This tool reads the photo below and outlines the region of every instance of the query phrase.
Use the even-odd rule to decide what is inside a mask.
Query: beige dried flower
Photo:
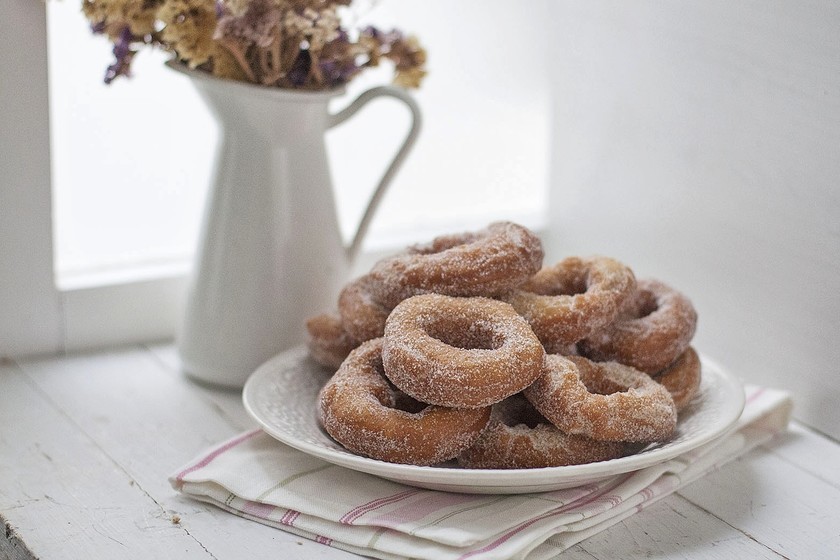
[[[177,56],[193,68],[208,62],[216,49],[213,38],[217,23],[215,4],[214,0],[166,0],[164,4],[157,12],[157,16],[164,26],[160,33],[160,38],[163,43],[176,52]]]
[[[101,26],[102,31],[109,36],[112,40],[118,37],[123,28],[127,27],[134,36],[141,37],[153,34],[155,30],[156,11],[165,0],[82,0],[82,11],[91,23],[95,26]]]

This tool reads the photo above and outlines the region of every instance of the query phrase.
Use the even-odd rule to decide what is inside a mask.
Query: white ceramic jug
[[[345,282],[380,198],[416,139],[421,121],[418,105],[404,90],[387,86],[367,90],[336,115],[329,112],[328,102],[343,91],[313,92],[283,90],[218,79],[170,63],[171,67],[188,76],[219,122],[220,141],[197,254],[178,345],[183,371],[197,380],[239,388],[256,367],[280,351],[306,340],[305,319],[336,306],[337,293]],[[350,246],[345,246],[340,233],[324,140],[326,130],[352,117],[364,104],[379,96],[390,96],[407,104],[413,118],[408,135],[375,190]]]

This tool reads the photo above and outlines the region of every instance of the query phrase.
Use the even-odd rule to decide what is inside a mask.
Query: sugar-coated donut
[[[697,314],[690,300],[684,295],[660,281],[648,279],[638,281],[636,291],[616,321],[581,341],[579,345],[582,354],[596,361],[617,361],[654,375],[676,360],[688,347],[696,329]]]
[[[635,278],[631,269],[616,260],[606,257],[569,257],[550,267],[543,268],[519,289],[504,297],[529,323],[549,353],[561,353],[571,345],[597,331],[612,322],[625,302],[632,294],[635,287]]]
[[[422,402],[458,408],[476,408],[488,406],[522,390],[541,374],[545,351],[527,323],[511,306],[503,302],[486,298],[461,298],[427,293],[407,299],[396,306],[386,322],[383,358],[386,376],[401,390]]]
[[[701,364],[698,353],[690,346],[677,360],[652,378],[665,387],[671,395],[675,403],[678,412],[686,407],[697,392],[701,381]]]
[[[395,392],[384,376],[381,356],[383,339],[374,339],[364,343],[352,352],[329,382],[319,392],[319,419],[331,437],[352,452],[383,461],[419,465],[429,465],[452,459],[473,443],[489,420],[490,408],[461,410],[430,405],[415,413],[394,408],[397,402]]]
[[[393,308],[401,301],[415,295],[433,293],[455,296],[475,296],[496,297],[519,286],[541,268],[543,256],[542,243],[538,237],[525,227],[509,222],[497,222],[480,231],[438,237],[428,244],[413,246],[407,252],[378,262],[371,271],[371,289],[376,301],[388,308]]]
[[[544,373],[523,392],[536,409],[562,431],[601,440],[635,442],[662,441],[671,436],[676,425],[677,415],[675,404],[667,389],[642,372],[615,362],[596,363],[579,356],[546,355]]]
[[[510,469],[552,467],[589,463],[617,458],[625,454],[626,446],[623,442],[600,441],[582,436],[563,433],[538,413],[521,394],[516,394],[493,406],[489,423],[478,439],[458,456],[458,463],[465,468],[492,469]]]
[[[307,320],[306,326],[309,336],[307,342],[310,356],[319,364],[330,369],[336,370],[347,356],[359,343],[346,332],[339,317],[332,314],[321,314]]]
[[[338,301],[338,306],[344,328],[353,339],[363,341],[383,336],[385,323],[391,309],[377,302],[371,293],[372,280],[370,275],[364,275],[352,281],[345,286],[340,293]]]

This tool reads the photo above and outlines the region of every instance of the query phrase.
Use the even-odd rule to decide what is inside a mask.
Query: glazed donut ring
[[[675,403],[678,412],[684,409],[695,395],[700,385],[701,379],[701,364],[698,353],[690,346],[676,361],[667,368],[652,378],[665,387],[671,395]]]
[[[376,300],[385,307],[393,308],[401,301],[415,295],[433,293],[455,296],[477,296],[494,297],[511,290],[522,284],[542,266],[543,250],[541,240],[525,227],[509,222],[497,222],[480,231],[439,237],[428,244],[411,247],[407,252],[381,261],[374,266],[370,273],[372,279],[371,288]]]
[[[597,361],[617,361],[653,375],[665,368],[685,352],[696,330],[697,314],[690,300],[679,292],[658,280],[640,280],[636,292],[615,322],[582,341],[579,346],[583,355]]]
[[[534,331],[550,353],[555,353],[601,329],[613,321],[624,303],[631,295],[635,287],[635,278],[631,269],[616,260],[606,257],[593,257],[589,258],[569,257],[550,267],[543,268],[521,288],[504,298],[530,323]]]
[[[412,397],[427,403],[458,408],[478,408],[488,406],[524,389],[542,372],[544,350],[526,322],[506,303],[485,298],[459,298],[435,294],[425,294],[404,300],[393,310],[386,323],[383,359],[386,374],[393,384]]]
[[[465,410],[428,406],[415,413],[394,408],[397,397],[384,376],[381,356],[383,339],[375,339],[364,343],[352,352],[329,382],[319,392],[319,419],[329,435],[352,452],[387,462],[421,465],[429,465],[452,459],[473,443],[489,420],[490,408]]]
[[[673,399],[665,388],[643,373],[630,367],[614,362],[595,363],[578,356],[547,355],[545,372],[523,393],[535,408],[562,431],[607,441],[646,442],[666,440],[673,432],[678,418]]]
[[[347,356],[359,343],[344,330],[341,319],[335,315],[323,314],[307,319],[306,326],[309,336],[307,343],[310,355],[316,362],[325,367],[336,370]]]
[[[365,275],[347,284],[341,291],[338,301],[338,306],[344,328],[351,337],[359,341],[364,341],[383,336],[385,323],[391,309],[378,303],[371,294],[372,279],[369,275]]]
[[[622,442],[599,441],[582,436],[563,433],[539,414],[520,393],[493,405],[489,423],[478,439],[457,457],[459,464],[465,468],[496,469],[540,468],[589,463],[617,458],[625,455],[626,447]]]

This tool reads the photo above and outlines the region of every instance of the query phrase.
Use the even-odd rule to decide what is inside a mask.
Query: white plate
[[[299,347],[275,356],[251,375],[243,389],[243,399],[246,410],[269,435],[290,446],[334,464],[409,485],[453,492],[507,494],[550,491],[582,485],[618,474],[633,471],[661,463],[712,440],[733,427],[744,407],[744,394],[742,384],[707,358],[702,357],[703,376],[700,389],[691,404],[682,411],[675,436],[666,443],[652,445],[634,455],[612,460],[581,465],[532,469],[492,470],[463,469],[454,464],[426,467],[389,463],[352,454],[329,437],[318,423],[316,401],[318,390],[330,378],[330,373],[308,358],[305,347]]]

